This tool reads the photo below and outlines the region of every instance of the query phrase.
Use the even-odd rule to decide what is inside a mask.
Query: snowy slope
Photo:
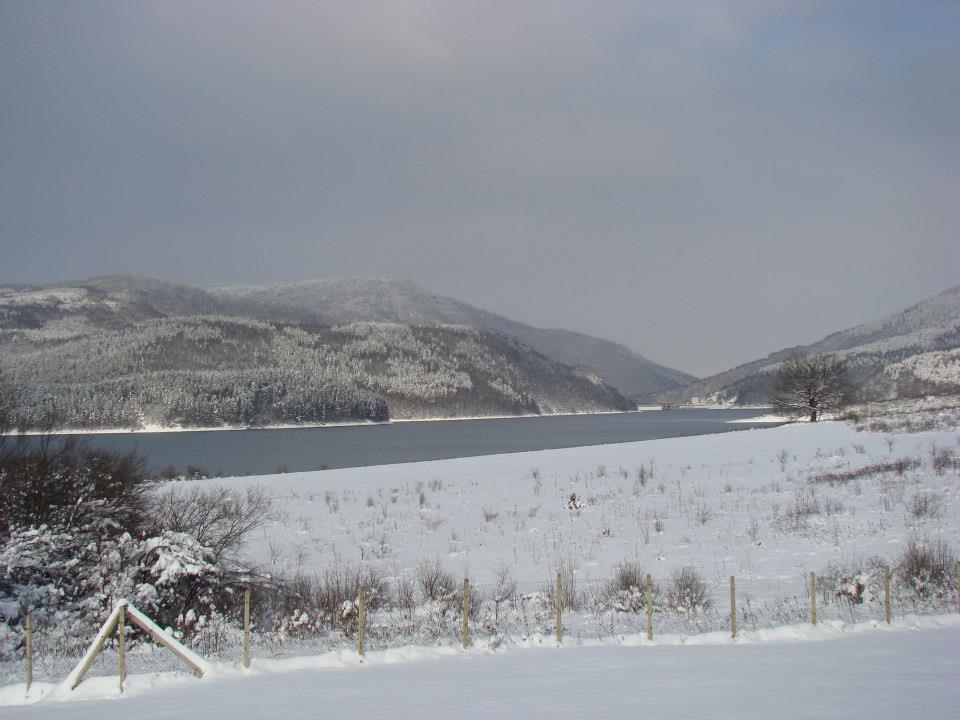
[[[947,360],[935,354],[960,349],[960,284],[894,315],[833,334],[811,345],[788,348],[708,378],[697,381],[682,389],[661,393],[660,400],[674,403],[761,403],[766,401],[773,371],[781,361],[793,352],[812,354],[831,353],[846,359],[855,381],[863,384],[861,398],[866,401],[919,397],[929,394],[956,394],[960,388],[955,360]]]
[[[909,538],[944,539],[955,545],[960,533],[960,479],[955,470],[939,476],[932,469],[932,449],[956,447],[955,429],[892,435],[857,431],[847,423],[832,422],[703,436],[383,466],[200,481],[200,485],[265,486],[273,496],[276,519],[247,546],[247,558],[275,576],[322,571],[337,563],[375,566],[391,577],[415,577],[419,562],[436,559],[453,573],[487,584],[505,566],[516,581],[543,583],[561,566],[589,579],[608,579],[619,562],[635,561],[657,577],[691,564],[713,580],[735,574],[770,578],[791,577],[837,565],[855,566],[877,556],[893,562]],[[876,465],[904,458],[920,463],[903,474],[882,471],[838,486],[809,482],[814,475]],[[933,516],[914,516],[916,498],[930,500],[937,510]],[[577,494],[580,509],[570,509],[570,494]],[[945,426],[956,427],[956,415]]]

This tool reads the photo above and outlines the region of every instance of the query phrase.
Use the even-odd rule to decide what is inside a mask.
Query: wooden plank
[[[364,656],[365,652],[366,607],[366,598],[365,589],[361,587],[359,591],[358,624],[357,649],[359,656]]]
[[[243,634],[243,668],[250,668],[250,614],[251,592],[249,588],[245,589],[244,604],[244,610],[243,621],[244,625]]]
[[[890,578],[891,574],[888,566],[884,570],[884,604],[885,620],[887,624],[890,624],[892,620],[892,613],[890,591]]]
[[[169,650],[175,655],[193,672],[200,677],[204,676],[206,669],[205,664],[198,656],[160,628],[133,606],[127,606],[127,612],[131,621],[143,630],[156,642]]]
[[[653,641],[653,589],[652,578],[649,573],[646,578],[646,603],[647,625],[647,637],[648,641]]]
[[[556,641],[558,645],[562,643],[562,623],[563,589],[561,573],[558,570],[556,581],[555,607],[556,611],[555,627]]]
[[[25,676],[26,692],[28,696],[33,680],[33,629],[32,614],[28,613],[25,622]]]
[[[117,623],[118,633],[118,663],[119,685],[119,691],[122,693],[124,689],[124,685],[126,678],[126,615],[124,606],[121,605]]]
[[[810,572],[809,576],[810,614],[810,620],[812,625],[817,626],[817,600],[816,595],[817,589],[816,580],[816,576],[814,572]]]
[[[67,681],[71,690],[76,688],[89,670],[106,641],[116,627],[121,609],[125,605],[125,600],[116,606],[111,614],[105,622],[78,665],[74,669],[68,677]]]
[[[469,632],[470,595],[470,587],[469,580],[465,577],[463,584],[463,606],[462,611],[463,615],[462,622],[462,645],[463,649],[467,649],[470,643]]]
[[[736,597],[735,577],[731,575],[729,579],[730,595],[730,615],[731,635],[732,639],[737,637]]]

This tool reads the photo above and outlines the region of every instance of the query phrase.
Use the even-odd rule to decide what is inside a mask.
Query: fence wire
[[[572,575],[562,577],[560,631],[564,644],[635,636],[692,635],[713,632],[732,633],[730,584],[728,578],[705,579],[697,573],[652,577],[649,592],[645,578],[633,581],[588,579]],[[817,577],[813,601],[809,574],[774,577],[737,577],[735,583],[736,625],[739,632],[812,622],[814,603],[818,622],[883,620],[886,614],[884,571],[876,570],[853,575],[829,574]],[[459,646],[463,640],[464,591],[460,583],[418,588],[407,579],[385,581],[364,591],[365,651],[407,646]],[[320,655],[333,650],[356,649],[360,622],[359,596],[324,609],[305,601],[300,608],[265,597],[255,600],[251,609],[250,654],[252,660]],[[469,585],[468,630],[471,645],[493,647],[505,644],[555,643],[557,628],[556,579]],[[58,628],[39,626],[33,635],[33,681],[51,683],[62,681],[79,662],[87,646],[69,641]],[[243,653],[242,617],[217,617],[184,641],[205,658],[238,663]],[[907,614],[940,614],[958,611],[956,591],[911,587],[893,581],[890,588],[890,610],[893,618]],[[129,628],[126,661],[127,674],[181,671],[185,668],[175,656]],[[0,645],[0,686],[25,682],[25,647],[21,639],[7,638]],[[118,673],[117,636],[110,638],[87,675],[114,676]]]

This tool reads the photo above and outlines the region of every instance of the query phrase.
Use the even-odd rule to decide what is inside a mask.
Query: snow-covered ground
[[[394,576],[412,576],[420,562],[436,559],[450,571],[482,583],[492,581],[505,566],[514,580],[543,582],[562,565],[584,578],[604,579],[624,560],[637,562],[654,575],[692,564],[709,577],[750,576],[773,578],[881,557],[893,562],[908,538],[955,541],[960,535],[960,478],[954,468],[938,476],[930,466],[934,449],[960,451],[960,436],[955,429],[913,433],[858,432],[845,422],[824,422],[715,435],[373,467],[201,481],[237,487],[262,485],[273,494],[274,519],[247,545],[248,558],[274,574],[314,573],[336,564],[373,565]],[[917,461],[902,473],[877,471],[841,484],[812,483],[810,477],[898,461]]]
[[[846,422],[823,422],[715,435],[373,467],[170,483],[177,490],[216,486],[266,488],[274,500],[270,519],[244,546],[245,559],[277,577],[320,576],[329,568],[374,568],[393,581],[417,581],[423,562],[439,563],[458,578],[469,576],[480,596],[509,575],[524,593],[542,594],[559,569],[583,582],[607,580],[622,561],[634,562],[659,580],[687,565],[698,569],[714,592],[705,635],[692,624],[669,625],[667,613],[657,615],[654,647],[646,647],[643,612],[623,612],[626,621],[605,636],[581,625],[590,608],[564,616],[570,647],[553,648],[551,606],[545,605],[546,622],[484,634],[478,624],[476,646],[465,654],[456,648],[455,632],[436,638],[432,647],[373,647],[362,668],[348,638],[287,648],[279,661],[255,648],[254,670],[247,677],[227,660],[205,681],[161,675],[133,676],[124,703],[60,703],[56,700],[116,697],[114,677],[92,677],[73,695],[57,688],[30,711],[33,717],[109,717],[114,713],[177,718],[218,711],[225,717],[351,717],[387,710],[400,717],[437,716],[457,710],[468,716],[571,717],[602,709],[611,716],[770,717],[789,707],[794,716],[944,717],[960,695],[956,683],[960,614],[930,618],[906,617],[898,604],[892,626],[883,625],[874,597],[842,624],[835,608],[825,609],[819,626],[772,627],[806,617],[804,573],[838,567],[855,570],[877,556],[893,566],[910,538],[926,544],[942,541],[956,550],[960,531],[960,465],[942,459],[960,454],[960,438],[955,423],[917,423],[934,429],[917,432],[861,432]],[[733,574],[746,593],[794,601],[774,622],[765,617],[730,640],[724,582]],[[20,702],[23,686],[0,690],[0,704]],[[956,609],[950,588],[935,613]],[[836,598],[833,587],[820,586],[825,601]],[[399,644],[417,642],[399,633]],[[223,657],[237,659],[234,647]]]
[[[3,708],[3,717],[36,719],[205,718],[212,720],[387,717],[396,720],[448,717],[483,718],[702,718],[752,720],[775,718],[923,718],[927,720],[955,717],[960,694],[959,618],[902,620],[891,627],[863,625],[840,631],[829,627],[793,628],[750,634],[735,643],[724,637],[693,643],[646,646],[600,645],[590,647],[513,649],[497,652],[407,648],[371,654],[361,665],[355,655],[282,662],[271,668],[246,672],[224,668],[202,681],[188,676],[131,676],[121,703],[114,678],[91,678],[72,697],[80,702],[62,702],[69,693],[57,691],[39,704]],[[0,702],[13,702],[23,687],[0,689]]]

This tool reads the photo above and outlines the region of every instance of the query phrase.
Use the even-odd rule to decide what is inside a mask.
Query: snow
[[[605,579],[622,560],[637,561],[656,576],[691,564],[713,579],[732,575],[770,578],[793,577],[834,564],[854,564],[878,556],[893,562],[908,538],[942,538],[953,544],[960,535],[960,485],[957,474],[936,475],[930,467],[933,447],[957,449],[957,433],[949,430],[904,434],[859,432],[844,422],[822,422],[714,435],[392,465],[199,481],[206,485],[265,486],[273,496],[275,518],[247,546],[245,559],[276,575],[321,572],[337,563],[376,565],[393,577],[412,576],[421,561],[437,559],[452,572],[483,584],[493,580],[502,566],[508,567],[514,580],[540,583],[551,578],[559,566],[572,567],[582,578]],[[811,474],[849,470],[905,458],[919,459],[920,466],[903,474],[879,474],[837,486],[808,483]],[[938,517],[912,517],[909,510],[914,495],[934,494],[942,511]],[[815,499],[821,511],[803,515],[794,512],[801,500]],[[645,485],[637,478],[640,466],[648,469]],[[575,494],[582,507],[570,509],[570,495]]]
[[[795,419],[770,413],[750,418],[742,418],[726,421],[730,424],[765,424],[763,423],[778,424],[797,421]]]
[[[738,589],[803,587],[803,573],[842,565],[836,589],[857,594],[863,563],[876,555],[893,562],[908,539],[956,541],[960,534],[960,480],[955,467],[937,475],[931,455],[960,445],[955,428],[903,433],[858,431],[846,422],[824,422],[716,435],[328,471],[195,481],[191,486],[267,487],[275,502],[270,522],[245,546],[243,559],[274,575],[310,574],[341,565],[379,568],[391,578],[413,578],[423,560],[437,560],[453,573],[469,576],[481,595],[506,567],[515,580],[540,588],[561,566],[583,580],[605,580],[623,560],[635,561],[658,579],[685,565],[697,568],[715,585],[736,574]],[[754,630],[744,627],[735,641],[725,631],[676,633],[663,616],[652,643],[633,629],[603,638],[575,630],[576,612],[568,615],[572,631],[557,649],[548,629],[496,638],[477,637],[473,648],[462,652],[453,643],[373,649],[361,659],[349,643],[304,646],[311,657],[255,658],[249,671],[232,662],[208,662],[203,680],[178,672],[131,673],[121,703],[115,676],[88,677],[74,693],[65,685],[34,684],[29,709],[4,708],[3,717],[230,717],[357,717],[384,711],[399,719],[445,716],[576,717],[601,710],[609,717],[777,717],[786,706],[799,717],[952,717],[960,694],[956,681],[960,615],[910,616],[897,611],[890,627],[879,618],[853,624],[824,612],[819,625],[799,624]],[[916,459],[902,474],[878,472],[838,485],[810,482],[816,473],[843,473],[902,459]],[[936,515],[916,517],[909,512],[913,497],[935,495]],[[24,686],[0,688],[0,706],[26,702]]]
[[[362,661],[352,652],[254,665],[250,671],[220,665],[202,680],[178,674],[129,675],[121,701],[115,678],[91,678],[71,694],[61,686],[26,708],[21,685],[0,690],[4,718],[103,720],[126,718],[272,718],[276,719],[382,717],[405,720],[439,717],[576,718],[603,713],[603,718],[700,718],[758,720],[774,717],[883,718],[923,717],[929,720],[954,717],[960,693],[959,617],[907,618],[888,627],[881,624],[799,626],[746,634],[735,642],[718,634],[689,639],[665,638],[652,644],[638,637],[619,645],[515,648],[496,651],[408,647],[371,653]]]

